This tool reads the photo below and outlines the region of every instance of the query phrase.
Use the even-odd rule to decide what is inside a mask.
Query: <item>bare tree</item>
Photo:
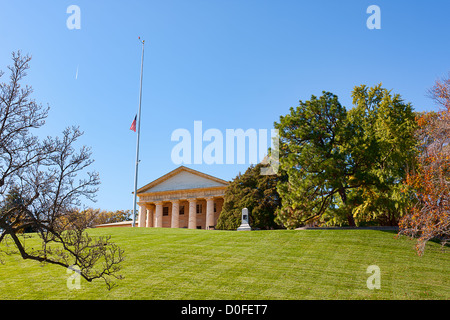
[[[92,163],[90,148],[83,146],[77,151],[74,147],[82,134],[78,127],[67,128],[61,137],[40,139],[31,132],[42,127],[48,114],[49,108],[37,103],[30,97],[33,91],[30,86],[21,87],[21,83],[29,67],[30,56],[23,56],[19,51],[12,54],[13,65],[8,67],[10,71],[9,83],[0,83],[0,240],[7,253],[18,252],[23,258],[67,267],[78,266],[82,277],[89,281],[102,278],[110,289],[113,284],[112,278],[122,278],[118,273],[123,257],[123,250],[110,241],[110,237],[99,237],[95,239],[87,234],[86,229],[88,222],[78,212],[82,198],[94,200],[100,182],[98,173],[86,171]],[[41,248],[28,248],[24,243],[23,233],[28,230],[33,230],[41,240]],[[5,74],[0,71],[0,78]]]

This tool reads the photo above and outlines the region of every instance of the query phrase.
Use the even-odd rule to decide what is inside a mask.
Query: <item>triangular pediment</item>
[[[138,194],[178,190],[196,189],[218,187],[225,187],[229,184],[227,181],[214,177],[192,169],[182,166],[159,178],[141,188],[137,192]]]

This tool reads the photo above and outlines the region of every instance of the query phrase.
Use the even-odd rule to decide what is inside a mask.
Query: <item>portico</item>
[[[165,175],[141,188],[137,192],[139,209],[138,222],[138,227],[155,227],[178,228],[201,229],[214,229],[221,212],[223,204],[223,199],[228,182],[223,180],[186,167],[182,166]]]

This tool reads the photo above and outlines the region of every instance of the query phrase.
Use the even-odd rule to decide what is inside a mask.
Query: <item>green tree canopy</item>
[[[278,182],[282,177],[279,175],[260,175],[262,164],[258,164],[255,166],[250,166],[244,174],[239,173],[228,186],[224,198],[224,204],[216,228],[226,230],[236,230],[240,225],[242,208],[248,208],[249,212],[250,224],[252,228],[271,229],[279,227],[274,221],[275,211],[281,206],[281,200],[276,188]]]
[[[396,211],[403,202],[397,188],[405,176],[405,168],[414,153],[414,115],[411,105],[404,103],[399,95],[393,95],[380,85],[370,88],[363,85],[355,88],[352,94],[354,107],[349,111],[339,103],[337,95],[325,91],[320,98],[313,96],[306,102],[301,101],[296,109],[291,108],[289,114],[280,117],[280,123],[274,123],[280,134],[280,162],[281,170],[285,171],[289,181],[278,183],[278,190],[282,200],[282,206],[277,215],[277,220],[290,229],[314,221],[353,225],[357,223],[386,215],[387,209]]]

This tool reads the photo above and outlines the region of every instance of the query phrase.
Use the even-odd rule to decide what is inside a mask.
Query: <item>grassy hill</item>
[[[117,282],[118,286],[109,292],[101,279],[90,283],[82,280],[80,290],[69,290],[66,285],[68,275],[65,269],[57,266],[22,260],[19,256],[1,256],[4,264],[0,266],[0,299],[315,299],[450,299],[450,256],[448,247],[443,249],[437,243],[428,243],[424,257],[417,256],[414,250],[414,242],[406,238],[394,239],[395,233],[370,230],[289,230],[240,232],[175,229],[131,228],[106,228],[90,230],[93,235],[112,234],[112,240],[126,251],[122,274],[126,278]],[[369,290],[366,283],[369,276],[366,272],[368,265],[377,265],[381,271],[381,289]]]

